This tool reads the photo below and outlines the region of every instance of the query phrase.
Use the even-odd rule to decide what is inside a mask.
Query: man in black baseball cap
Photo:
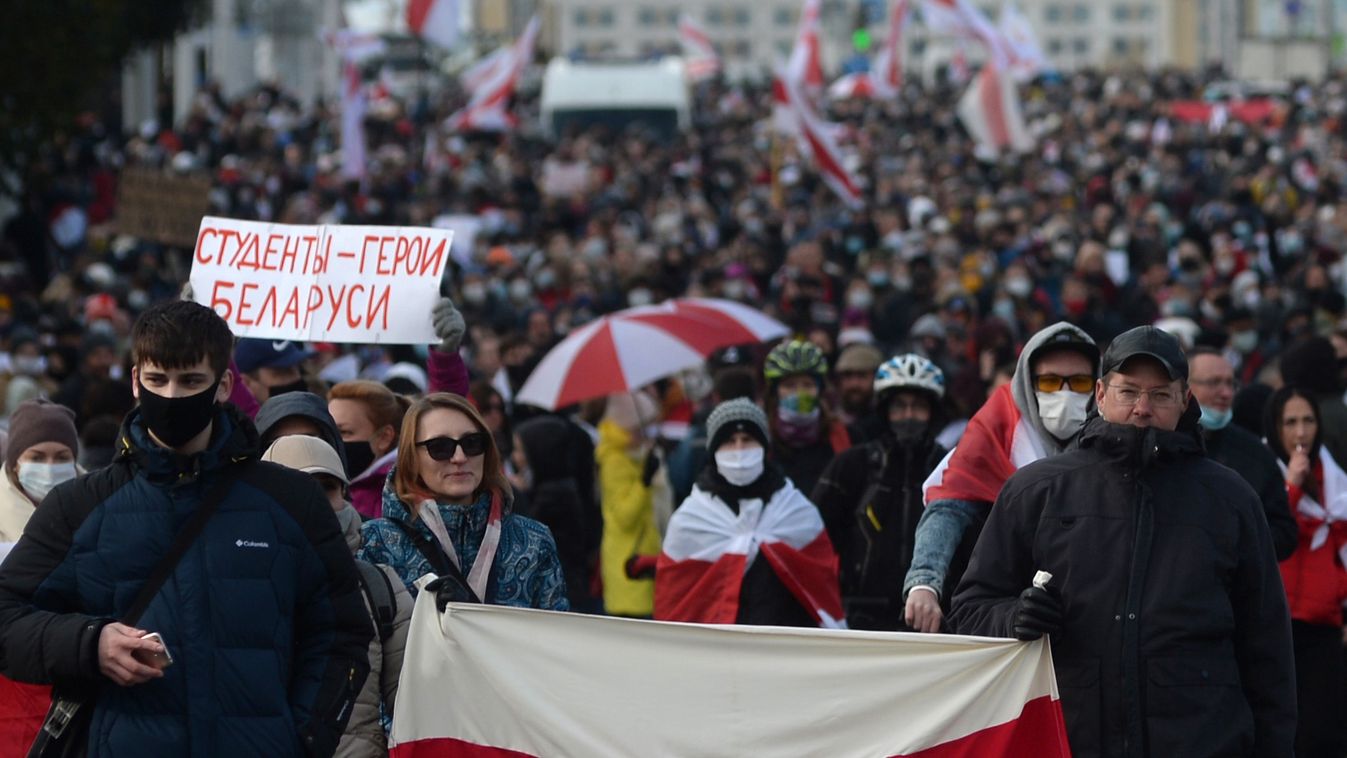
[[[1188,399],[1188,363],[1176,338],[1147,325],[1120,334],[1107,349],[1095,391],[1097,409],[1078,437],[1078,448],[1019,468],[1002,487],[954,598],[951,619],[959,633],[1034,639],[1050,633],[1069,743],[1076,755],[1292,754],[1295,731],[1295,689],[1289,613],[1260,497],[1238,474],[1206,457],[1197,421],[1199,404]],[[1198,696],[1184,700],[1155,697],[1154,684],[1192,681]]]
[[[301,371],[301,364],[313,354],[303,349],[302,345],[293,341],[252,338],[244,338],[237,341],[234,354],[236,364],[246,386],[260,404],[265,404],[270,398],[289,392],[306,391],[308,387]]]

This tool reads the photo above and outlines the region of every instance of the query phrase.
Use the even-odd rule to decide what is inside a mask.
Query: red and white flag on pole
[[[1036,74],[1049,68],[1047,57],[1040,44],[1029,19],[1018,7],[1015,0],[1003,0],[998,26],[1001,36],[1005,43],[1010,54],[1010,69],[1014,75],[1022,80],[1030,79]]]
[[[445,124],[449,129],[457,131],[505,131],[513,128],[518,122],[508,109],[520,76],[532,59],[540,25],[539,17],[535,15],[530,20],[524,31],[509,50],[509,54],[483,72],[484,79],[471,93],[468,105],[450,116]]]
[[[1035,142],[1025,124],[1015,83],[1012,76],[992,65],[984,65],[981,71],[962,96],[956,110],[965,127],[976,141],[979,158],[993,159],[1003,152],[1027,152],[1033,149]]]
[[[987,47],[989,60],[1004,68],[1010,61],[1009,50],[999,31],[971,0],[922,0],[922,14],[925,24],[932,32],[953,37],[979,40]]]
[[[890,99],[897,96],[902,85],[903,77],[902,50],[906,31],[911,15],[910,0],[899,0],[891,7],[887,37],[875,59],[871,78],[876,96]]]
[[[480,88],[493,77],[501,66],[508,66],[512,56],[512,46],[499,47],[491,53],[475,62],[459,74],[459,82],[467,92],[474,92]]]
[[[433,593],[420,593],[412,617],[389,746],[391,758],[454,756],[478,758],[525,758],[529,756],[690,756],[733,755],[961,757],[968,756],[1023,756],[1067,758],[1069,751],[1047,638],[1033,642],[960,636],[669,623],[473,604],[452,604],[438,614]]]
[[[459,0],[408,0],[406,7],[406,23],[412,33],[443,48],[452,48],[457,42],[461,33],[461,10]]]
[[[958,444],[938,465],[922,485],[926,504],[941,499],[954,499],[994,502],[1006,480],[1019,468],[1045,457],[1047,453],[1039,436],[1028,419],[1022,417],[1008,384],[996,390],[972,418]]]
[[[764,504],[762,499],[741,500],[737,513],[712,495],[696,487],[671,519],[656,571],[654,617],[659,620],[733,624],[737,616],[743,578],[753,561],[766,560],[779,579],[822,628],[843,628],[845,624],[838,582],[838,560],[816,506],[789,483]]]
[[[367,102],[359,66],[352,60],[348,59],[343,62],[341,117],[342,176],[347,179],[363,179],[367,174],[366,139],[364,129],[364,124]]]
[[[821,61],[820,42],[820,22],[821,0],[804,0],[794,45],[792,49],[788,65],[791,74],[806,92],[813,94],[821,93],[825,84]]]
[[[710,78],[721,70],[721,61],[704,28],[688,13],[680,14],[678,24],[680,45],[684,60],[687,78],[694,82]]]
[[[809,157],[825,183],[852,208],[864,205],[862,192],[856,178],[846,167],[835,136],[840,130],[839,125],[826,122],[803,95],[799,80],[793,77],[795,70],[779,71],[773,83],[773,126],[781,133],[795,136],[801,153]]]

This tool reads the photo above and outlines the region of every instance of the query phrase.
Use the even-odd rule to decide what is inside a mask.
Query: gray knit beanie
[[[742,431],[757,439],[764,448],[769,447],[768,420],[764,411],[756,404],[748,398],[737,398],[720,403],[714,408],[707,420],[708,449],[712,454],[735,432]]]

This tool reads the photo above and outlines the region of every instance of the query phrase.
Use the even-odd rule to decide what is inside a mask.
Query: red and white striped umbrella
[[[558,344],[539,363],[516,397],[516,401],[552,410],[591,398],[632,391],[656,380],[701,364],[715,350],[726,346],[766,341],[790,333],[786,326],[749,307],[727,300],[687,298],[650,306],[626,309],[603,317],[574,331]]]

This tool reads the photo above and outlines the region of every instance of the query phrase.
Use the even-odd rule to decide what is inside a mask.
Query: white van
[[[637,122],[668,139],[691,125],[691,99],[681,58],[667,57],[656,62],[640,63],[573,62],[563,58],[553,58],[548,65],[543,79],[541,99],[541,119],[544,132],[554,140],[573,126],[584,127],[602,123],[617,131]]]

